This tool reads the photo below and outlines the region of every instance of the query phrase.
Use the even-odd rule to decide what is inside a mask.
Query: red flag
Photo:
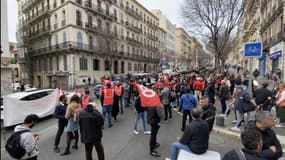
[[[110,83],[112,86],[112,81],[110,80],[103,79],[102,81],[102,85],[105,86],[106,86],[107,83]]]
[[[151,89],[148,88],[143,86],[144,85],[141,85],[137,83],[133,83],[133,84],[137,89],[140,95],[141,101],[141,106],[144,107],[157,107],[161,105],[160,100],[160,99],[157,93]]]
[[[168,74],[167,74],[165,75],[164,76],[164,86],[168,88],[170,87],[169,78]]]

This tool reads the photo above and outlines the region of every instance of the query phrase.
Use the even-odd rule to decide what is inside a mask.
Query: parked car
[[[94,94],[98,99],[100,96],[100,90],[102,86],[102,84],[97,84],[94,88]]]
[[[41,118],[48,116],[52,114],[53,114],[55,107],[58,101],[58,96],[59,94],[58,89],[43,89],[39,90],[36,90],[19,92],[13,93],[3,97],[3,106],[1,106],[1,120],[4,120],[4,127],[16,125],[17,124],[22,123],[26,115],[31,114],[36,114]]]

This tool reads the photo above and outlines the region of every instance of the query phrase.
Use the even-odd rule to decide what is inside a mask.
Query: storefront
[[[279,43],[274,46],[270,48],[270,59],[272,67],[272,70],[271,71],[275,73],[278,71],[280,72],[281,69],[282,76],[280,73],[279,77],[281,81],[284,77],[284,68],[283,70],[284,66],[284,63],[283,48],[284,45],[283,42],[281,42]]]

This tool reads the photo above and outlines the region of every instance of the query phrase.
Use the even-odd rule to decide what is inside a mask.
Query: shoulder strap
[[[237,149],[239,150],[236,150],[237,156],[238,156],[240,160],[246,160],[246,158],[244,153],[241,149]]]

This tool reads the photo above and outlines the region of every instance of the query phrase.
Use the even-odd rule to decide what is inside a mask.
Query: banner
[[[160,100],[160,99],[157,93],[151,89],[148,88],[136,83],[133,83],[133,84],[137,89],[140,95],[141,101],[141,106],[144,107],[157,107],[161,105]]]
[[[42,98],[28,101],[20,100],[16,97],[10,96],[9,95],[4,97],[4,113],[1,118],[4,118],[4,125],[5,127],[10,126],[12,126],[23,122],[26,116],[30,114],[35,114],[39,116],[40,118],[48,116],[53,114],[58,101],[59,93],[58,89],[54,89],[53,92],[46,96]]]

